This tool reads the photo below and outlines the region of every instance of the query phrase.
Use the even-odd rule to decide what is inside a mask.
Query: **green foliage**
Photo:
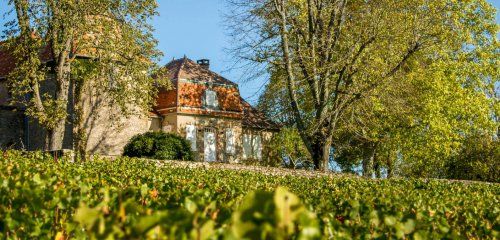
[[[466,142],[456,157],[450,158],[446,164],[447,177],[453,179],[476,180],[481,181],[500,182],[500,141],[492,139],[491,137],[482,135],[475,135],[468,138]]]
[[[269,192],[261,191],[251,192],[245,197],[237,211],[233,212],[233,232],[238,239],[285,239],[293,234],[298,235],[299,239],[309,239],[318,238],[320,234],[317,221],[315,215],[307,210],[296,196],[283,188],[277,188],[274,194]]]
[[[265,158],[267,159],[267,162],[271,162],[278,163],[280,167],[283,163],[285,167],[295,168],[306,167],[302,166],[308,163],[312,163],[310,155],[298,132],[296,128],[292,127],[283,127],[278,134],[274,134],[268,146],[267,146],[270,150]],[[284,162],[282,161],[287,160]]]
[[[485,0],[461,1],[452,0],[358,1],[336,1],[276,0],[272,1],[232,0],[236,13],[229,20],[234,21],[233,28],[235,37],[246,41],[236,41],[235,54],[245,61],[264,63],[271,77],[262,97],[262,109],[281,120],[296,127],[316,164],[321,152],[326,155],[331,143],[343,158],[341,164],[348,170],[359,162],[368,160],[365,153],[374,152],[385,158],[380,164],[397,167],[398,172],[406,176],[419,177],[445,177],[444,165],[462,146],[465,137],[475,131],[496,132],[499,126],[499,57],[498,26],[495,7]]]
[[[124,156],[133,157],[143,157],[164,160],[193,160],[194,156],[189,142],[185,139],[177,135],[168,133],[158,132],[150,132],[134,136],[124,148]]]
[[[0,157],[0,238],[17,239],[49,238],[94,239],[227,239],[312,239],[316,238],[331,239],[498,239],[500,235],[500,209],[499,205],[500,185],[494,184],[453,182],[433,180],[370,180],[346,177],[322,177],[314,178],[291,176],[273,176],[256,172],[182,167],[176,167],[173,163],[159,166],[157,162],[137,159],[119,158],[113,161],[96,159],[83,163],[55,162],[50,157],[37,153],[4,152]]]
[[[83,117],[84,97],[90,95],[98,97],[101,104],[113,107],[113,114],[121,117],[144,112],[150,109],[156,97],[158,86],[167,86],[164,78],[153,79],[151,74],[157,70],[156,62],[162,54],[156,47],[157,43],[152,34],[153,30],[150,24],[151,18],[156,15],[157,2],[153,0],[84,0],[80,1],[66,0],[21,0],[8,2],[9,13],[15,15],[15,20],[5,24],[8,41],[4,47],[14,55],[17,67],[8,74],[9,90],[12,94],[14,103],[19,103],[25,106],[27,115],[38,121],[49,133],[50,150],[62,149],[67,116],[72,116],[74,142],[81,146],[86,145],[86,140],[82,129],[85,121]],[[75,110],[73,113],[67,104],[71,90],[74,89],[72,104]],[[90,111],[90,116],[96,116],[95,111]]]

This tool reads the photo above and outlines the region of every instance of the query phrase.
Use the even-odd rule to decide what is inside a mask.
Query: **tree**
[[[361,158],[364,164],[364,174],[371,177],[374,169],[377,176],[381,165],[388,170],[389,177],[396,169],[397,175],[417,177],[435,177],[444,178],[450,176],[446,172],[450,165],[463,165],[463,154],[472,161],[474,152],[470,139],[479,134],[485,138],[494,139],[499,125],[495,112],[498,107],[498,99],[492,92],[498,84],[498,69],[495,58],[494,49],[498,49],[495,38],[485,38],[475,31],[479,29],[494,29],[487,26],[494,26],[494,18],[490,18],[483,27],[471,27],[465,34],[471,36],[469,44],[476,47],[463,51],[456,52],[438,60],[428,61],[425,68],[415,70],[404,78],[389,84],[381,91],[376,91],[370,99],[358,102],[358,106],[354,106],[343,121],[341,132],[336,138],[339,142],[338,159],[355,164]],[[363,158],[362,151],[371,153]],[[470,169],[470,171],[483,171],[480,169]],[[408,64],[414,64],[411,60]],[[489,166],[495,168],[495,164]]]
[[[286,88],[293,118],[317,168],[325,169],[330,158],[331,146],[335,144],[334,137],[348,111],[359,102],[370,98],[376,91],[382,91],[388,84],[411,74],[417,69],[425,73],[426,61],[435,61],[461,51],[470,37],[463,33],[470,27],[490,27],[476,30],[482,37],[491,34],[491,25],[480,23],[489,22],[493,13],[491,6],[484,1],[450,1],[446,0],[432,1],[420,0],[398,1],[381,0],[373,1],[321,0],[230,0],[236,12],[232,17],[234,23],[230,26],[239,45],[233,50],[236,55],[247,61],[267,64],[270,72]]]
[[[9,47],[17,58],[17,68],[9,75],[11,92],[16,99],[27,107],[27,114],[37,120],[47,131],[48,140],[46,148],[52,150],[61,149],[66,123],[72,122],[75,148],[81,152],[86,151],[82,145],[85,140],[82,124],[83,108],[82,98],[87,88],[99,89],[112,103],[118,109],[126,116],[140,109],[149,109],[155,97],[155,82],[150,75],[155,66],[155,60],[160,56],[148,21],[154,15],[157,4],[155,0],[81,0],[77,1],[69,0],[12,0],[8,3],[14,6],[17,20],[8,24],[9,28],[7,32],[10,37]],[[53,84],[53,88],[49,91],[43,92],[40,87],[44,85]],[[74,95],[74,105],[69,104],[70,92]],[[31,97],[25,98],[28,93]]]
[[[458,154],[450,159],[446,162],[446,177],[453,179],[475,180],[482,181],[499,182],[500,180],[500,155],[500,141],[496,140],[490,136],[477,134],[478,135],[469,136],[465,141]]]

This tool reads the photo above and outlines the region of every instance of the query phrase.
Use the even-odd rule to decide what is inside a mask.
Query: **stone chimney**
[[[210,66],[210,60],[206,59],[199,59],[201,60],[197,60],[197,64],[198,64],[204,68],[208,70]]]

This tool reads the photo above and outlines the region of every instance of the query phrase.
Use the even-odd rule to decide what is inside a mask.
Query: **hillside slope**
[[[462,239],[494,239],[499,237],[500,227],[500,184],[448,182],[433,180],[405,180],[401,179],[372,181],[356,177],[330,175],[317,177],[301,176],[290,174],[263,174],[251,167],[247,169],[227,169],[233,166],[150,161],[137,159],[120,158],[113,161],[99,160],[83,163],[54,162],[50,157],[35,153],[6,152],[0,159],[0,238],[81,238],[94,237],[99,239],[108,237],[134,239],[153,238],[177,239],[182,238],[195,239],[218,238],[235,239],[248,238],[287,239],[291,238],[314,239],[322,238],[351,239],[365,238],[402,239],[406,238],[425,239],[457,238]]]

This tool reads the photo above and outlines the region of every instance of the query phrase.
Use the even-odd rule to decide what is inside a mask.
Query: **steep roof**
[[[265,116],[264,114],[253,107],[240,96],[237,84],[204,67],[188,58],[184,57],[185,58],[175,59],[170,62],[164,67],[167,71],[165,76],[176,83],[173,91],[161,92],[159,96],[165,99],[159,99],[159,102],[165,102],[170,96],[174,96],[178,97],[178,103],[172,100],[167,102],[171,103],[169,106],[202,108],[201,98],[204,92],[207,88],[204,83],[214,83],[215,86],[211,89],[216,91],[219,98],[221,110],[225,111],[238,112],[243,113],[242,119],[243,127],[248,128],[267,130],[272,130],[277,131],[281,127]],[[189,82],[178,81],[180,80],[188,80]],[[202,84],[195,84],[190,82],[197,82]],[[165,108],[168,104],[162,104]]]
[[[204,67],[190,59],[186,57],[182,58],[173,60],[165,66],[168,72],[167,76],[171,79],[174,80],[184,79],[196,81],[202,81],[211,83],[215,83],[228,85],[237,86],[237,84]]]
[[[280,126],[273,121],[268,118],[265,114],[261,112],[252,106],[246,101],[242,98],[241,99],[244,113],[243,120],[243,127],[249,128],[260,129],[273,130],[278,131],[280,130]]]

